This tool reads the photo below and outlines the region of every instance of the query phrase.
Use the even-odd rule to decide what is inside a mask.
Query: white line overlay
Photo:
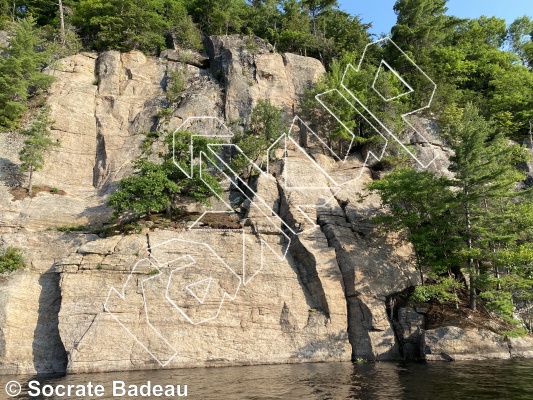
[[[388,37],[366,45],[357,68],[350,64],[346,68],[339,88],[326,91],[316,96],[318,102],[348,134],[351,139],[345,154],[339,154],[299,117],[295,117],[288,132],[281,135],[266,151],[266,171],[257,165],[235,144],[211,144],[195,160],[194,143],[195,137],[229,140],[235,136],[224,122],[213,116],[188,117],[176,130],[173,137],[173,162],[184,175],[192,179],[195,172],[193,166],[200,166],[199,177],[209,187],[202,175],[208,166],[229,181],[249,203],[256,216],[257,225],[265,227],[271,238],[274,231],[279,235],[279,242],[275,245],[258,230],[254,233],[248,229],[204,229],[202,222],[210,214],[234,212],[230,204],[210,187],[216,197],[227,207],[227,211],[206,211],[187,228],[189,232],[202,231],[218,235],[229,233],[242,236],[242,266],[236,267],[235,260],[227,261],[227,254],[207,243],[196,242],[192,240],[172,239],[149,248],[150,256],[136,262],[120,291],[111,286],[103,308],[164,368],[179,353],[150,316],[151,300],[164,300],[170,308],[176,310],[182,318],[175,323],[204,324],[217,318],[220,314],[225,302],[235,300],[242,287],[249,285],[265,267],[267,251],[281,261],[285,259],[292,239],[311,232],[319,226],[306,210],[315,210],[330,204],[338,193],[363,175],[364,167],[344,181],[333,178],[295,139],[296,127],[304,128],[311,137],[325,147],[337,162],[346,163],[357,136],[342,117],[334,112],[327,99],[333,96],[350,106],[359,118],[371,127],[384,143],[381,149],[369,151],[363,165],[367,166],[371,158],[379,162],[386,152],[388,141],[392,138],[423,168],[427,168],[436,158],[425,164],[406,146],[395,132],[376,116],[358,95],[351,89],[348,77],[357,78],[367,63],[377,62],[367,57],[373,46],[389,45],[398,51],[428,88],[428,93],[422,93],[427,99],[419,108],[401,115],[403,122],[425,143],[429,143],[408,120],[410,116],[431,106],[437,86],[417,64]],[[279,183],[287,190],[315,196],[314,204],[296,204],[296,209],[305,219],[305,229],[291,227],[266,200],[233,170],[220,153],[223,148],[230,149],[232,153],[244,156],[253,170],[261,176],[271,176],[270,157],[279,149],[283,150],[284,170]],[[367,89],[386,104],[412,94],[422,95],[383,59],[370,67],[376,71],[373,81],[368,82]],[[328,184],[324,186],[306,185],[291,177],[291,164],[288,154],[289,147],[302,154],[311,171],[321,173]],[[189,145],[190,170],[182,167],[176,153],[176,132],[203,125],[213,125],[205,131],[192,136]],[[388,97],[375,86],[385,71],[390,72],[405,88],[405,92]],[[138,300],[142,302],[146,327],[139,327],[140,321],[128,321],[125,312],[129,299]],[[259,265],[248,264],[250,243],[254,243],[259,254]],[[171,260],[158,260],[158,252],[182,255]],[[319,197],[317,193],[329,193]],[[192,253],[183,255],[184,250]]]

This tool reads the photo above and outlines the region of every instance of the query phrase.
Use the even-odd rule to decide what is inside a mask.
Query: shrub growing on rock
[[[22,255],[22,250],[18,248],[14,247],[9,247],[0,253],[0,273],[11,272],[24,267],[25,263],[24,259]]]

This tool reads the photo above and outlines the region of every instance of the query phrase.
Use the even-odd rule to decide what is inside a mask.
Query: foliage
[[[512,294],[508,292],[495,290],[496,291],[485,291],[480,294],[480,298],[485,301],[487,308],[497,313],[501,316],[507,317],[508,319],[512,319],[512,315],[514,310],[514,306],[512,300]]]
[[[436,283],[422,286],[417,286],[411,297],[411,300],[417,302],[427,302],[436,301],[440,303],[454,302],[459,300],[456,291],[463,289],[463,285],[455,280],[453,277],[447,277],[439,278]]]
[[[270,142],[277,140],[286,127],[285,125],[284,112],[283,110],[271,104],[270,100],[259,100],[257,104],[252,111],[249,126],[249,132],[253,135],[260,136]]]
[[[532,288],[528,274],[531,270],[533,213],[533,204],[528,192],[516,191],[517,183],[524,179],[524,174],[516,169],[516,164],[528,160],[524,148],[508,143],[503,134],[495,132],[493,124],[485,120],[471,103],[464,108],[449,107],[444,116],[443,132],[453,152],[449,169],[453,176],[438,178],[430,172],[416,172],[410,169],[400,169],[369,185],[369,190],[379,193],[388,213],[377,220],[395,231],[405,231],[415,250],[419,270],[439,275],[451,274],[458,279],[462,279],[462,270],[468,272],[470,279],[470,307],[475,310],[477,290],[483,291],[483,297],[493,309],[505,316],[512,314],[514,298],[520,289]],[[509,280],[508,274],[512,274],[514,280]]]
[[[504,338],[518,338],[526,336],[528,334],[528,330],[526,328],[520,327],[512,330],[503,331],[500,335]]]
[[[202,36],[201,32],[195,23],[190,15],[186,15],[181,18],[177,21],[175,26],[172,30],[172,36],[175,41],[181,48],[194,50],[199,51],[203,50]]]
[[[14,24],[14,36],[11,40],[8,48],[1,49],[5,56],[0,58],[0,129],[10,129],[18,126],[20,118],[28,108],[28,99],[44,93],[53,81],[53,77],[43,74],[41,70],[49,60],[49,55],[42,51],[43,42],[39,37],[39,32],[33,19],[29,17],[18,21]]]
[[[24,259],[22,255],[22,250],[18,248],[14,247],[9,247],[0,253],[0,273],[11,272],[24,267],[25,263]]]
[[[382,180],[373,181],[368,187],[371,191],[377,192],[387,208],[387,214],[375,219],[377,223],[385,224],[389,228],[396,231],[404,231],[407,235],[406,239],[414,245],[416,260],[416,265],[420,272],[432,272],[438,274],[446,274],[450,273],[458,275],[457,264],[457,255],[454,251],[457,239],[453,232],[455,224],[450,217],[450,211],[454,193],[448,187],[449,182],[445,177],[438,178],[433,174],[427,171],[417,172],[409,168],[403,168],[386,175]]]
[[[85,44],[96,50],[114,49],[124,51],[138,49],[151,54],[157,54],[166,47],[165,37],[170,34],[171,28],[175,26],[186,17],[187,13],[183,2],[176,0],[81,0],[75,4],[73,22],[80,30],[81,37]]]
[[[493,126],[482,118],[475,107],[468,105],[462,114],[459,124],[451,127],[448,133],[450,144],[454,154],[451,158],[450,171],[456,175],[450,183],[455,190],[454,202],[456,202],[453,218],[458,222],[461,245],[456,249],[468,267],[470,276],[471,306],[475,310],[476,279],[478,275],[484,275],[482,263],[488,257],[487,252],[493,252],[498,248],[515,239],[504,210],[508,205],[510,199],[517,196],[514,190],[516,183],[524,179],[524,174],[518,171],[516,167],[517,162],[525,159],[524,150],[515,145],[508,145],[504,136],[494,132]]]
[[[159,163],[142,158],[134,162],[134,174],[123,179],[118,184],[118,190],[109,197],[108,205],[114,209],[116,217],[126,213],[138,216],[164,212],[169,216],[174,212],[179,204],[180,196],[192,196],[196,201],[208,204],[213,190],[219,194],[221,190],[219,182],[203,168],[200,178],[200,165],[193,165],[193,178],[188,178],[174,163],[173,158],[179,160],[179,165],[186,171],[191,171],[191,163],[189,151],[189,144],[194,140],[195,157],[202,151],[206,153],[208,145],[211,141],[204,137],[195,137],[193,132],[182,131],[175,133],[175,137],[169,135],[165,140],[168,146],[167,154],[161,154]]]
[[[241,134],[235,135],[233,142],[242,150],[242,154],[238,154],[232,159],[231,166],[234,171],[238,173],[246,173],[251,174],[250,165],[250,160],[260,167],[262,166],[267,149],[277,140],[286,128],[286,123],[283,110],[272,105],[269,100],[259,100],[257,105],[253,109],[247,129]]]
[[[83,225],[66,225],[64,226],[60,226],[53,228],[56,230],[60,232],[66,233],[79,232],[85,232],[89,230],[91,226]]]
[[[531,67],[533,62],[533,44],[532,40],[533,30],[533,21],[530,17],[524,16],[519,18],[518,18],[510,24],[508,37],[509,43],[512,49],[518,56],[523,64]]]
[[[170,210],[174,197],[179,194],[182,187],[172,180],[167,165],[153,163],[147,160],[141,159],[134,164],[134,175],[124,178],[119,182],[117,191],[111,195],[108,204],[119,214],[125,211],[130,211],[136,214],[141,215]]]
[[[245,0],[193,0],[188,3],[188,8],[193,18],[198,24],[202,31],[208,35],[225,35],[237,33],[249,33],[247,29],[248,21],[251,11],[250,7]]]
[[[179,100],[185,88],[186,84],[186,79],[185,72],[181,71],[175,72],[170,72],[168,76],[168,82],[166,92],[166,96],[170,103],[177,103]]]
[[[21,131],[26,138],[22,149],[19,154],[21,164],[20,168],[21,172],[29,172],[29,178],[28,191],[31,196],[32,193],[32,183],[33,173],[44,168],[46,155],[51,151],[52,147],[56,147],[60,145],[58,141],[51,139],[50,134],[49,127],[52,122],[49,117],[49,108],[44,107],[37,112],[31,125],[28,129]]]

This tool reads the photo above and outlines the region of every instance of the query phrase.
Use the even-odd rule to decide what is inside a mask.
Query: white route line
[[[294,118],[288,132],[281,135],[267,150],[266,172],[253,162],[237,145],[229,143],[207,144],[209,155],[201,150],[197,165],[194,158],[194,137],[232,139],[234,135],[224,122],[216,117],[209,116],[189,117],[180,124],[173,134],[173,162],[179,170],[189,178],[193,178],[194,167],[199,165],[199,177],[220,201],[227,206],[228,211],[206,211],[188,227],[188,231],[199,230],[213,232],[233,232],[242,234],[242,279],[209,244],[179,239],[171,239],[152,247],[152,252],[159,247],[171,244],[185,243],[205,247],[239,281],[233,295],[225,291],[213,316],[195,322],[169,295],[173,275],[197,263],[191,255],[182,256],[170,261],[164,262],[152,254],[147,258],[137,261],[120,292],[111,286],[103,308],[164,368],[177,354],[176,350],[150,322],[148,307],[146,303],[145,283],[162,275],[161,268],[177,261],[188,260],[187,264],[178,267],[171,271],[166,284],[165,298],[191,325],[198,325],[217,318],[226,299],[235,300],[240,288],[250,283],[264,267],[265,261],[264,248],[266,247],[280,260],[285,259],[291,242],[291,236],[297,236],[315,230],[319,225],[304,211],[304,207],[319,208],[327,206],[339,192],[361,177],[371,156],[378,162],[384,157],[390,135],[419,165],[426,169],[437,157],[424,165],[380,119],[376,117],[346,85],[346,76],[352,69],[356,74],[360,72],[369,47],[388,41],[426,78],[433,88],[428,104],[418,109],[402,115],[402,120],[421,138],[429,143],[406,118],[411,115],[429,107],[435,95],[436,85],[421,68],[389,38],[383,38],[367,45],[364,50],[357,69],[348,64],[342,78],[341,85],[342,89],[361,106],[372,119],[367,118],[342,92],[335,88],[319,94],[314,97],[352,137],[345,157],[340,156],[298,116]],[[279,149],[281,143],[284,151],[285,167],[283,171],[283,184],[286,190],[300,191],[323,190],[332,194],[321,204],[299,204],[294,206],[311,227],[301,231],[296,231],[288,225],[258,193],[249,186],[225,161],[218,150],[223,147],[232,149],[246,159],[254,170],[262,175],[270,174],[270,157],[273,151]],[[249,278],[246,266],[246,230],[242,228],[238,229],[203,229],[199,225],[208,214],[225,213],[233,212],[231,207],[209,184],[203,176],[204,168],[210,165],[226,178],[260,213],[266,222],[284,238],[281,250],[272,248],[259,231],[253,235],[260,243],[260,266]],[[340,162],[345,163],[355,140],[355,134],[329,106],[322,98],[332,94],[336,95],[350,106],[385,142],[379,154],[369,151],[359,174],[346,182],[338,182],[306,152],[293,137],[295,128],[297,124],[329,150],[332,156]],[[126,290],[131,279],[140,264],[147,261],[158,270],[157,274],[141,281],[142,292],[146,321],[152,330],[172,352],[168,359],[161,360],[127,328],[109,308],[109,302],[111,295],[117,294],[122,301],[126,301]],[[415,92],[412,88],[385,60],[381,60],[371,87],[386,103]],[[287,175],[290,171],[288,156],[288,143],[295,149],[306,156],[306,160],[330,182],[332,186],[291,186],[291,181]],[[200,133],[192,135],[189,142],[190,164],[190,171],[184,169],[176,159],[176,133],[186,127],[190,127],[197,121],[212,121],[218,130],[226,133]],[[391,98],[385,98],[375,86],[384,65],[410,90]],[[188,285],[183,288],[203,306],[214,281],[211,276]],[[208,282],[202,299],[191,288]]]
[[[375,78],[372,85],[372,89],[386,102],[388,102],[399,98],[414,92],[414,89],[395,71],[385,60],[381,60],[381,63],[376,73]],[[386,98],[376,89],[375,85],[383,68],[383,64],[406,86],[409,90],[401,94],[391,98]]]

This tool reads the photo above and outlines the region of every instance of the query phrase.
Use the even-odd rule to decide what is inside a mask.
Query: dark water
[[[533,399],[533,360],[486,361],[421,364],[411,363],[338,363],[264,366],[152,371],[117,373],[73,375],[64,377],[40,379],[43,384],[59,385],[92,383],[104,385],[106,393],[104,399],[133,397],[112,397],[113,380],[122,380],[128,385],[136,384],[140,386],[148,381],[153,385],[183,385],[187,385],[187,397],[174,397],[207,400],[276,399],[321,399],[522,399]],[[62,397],[30,397],[27,393],[27,383],[32,377],[0,376],[0,399],[6,399],[5,384],[12,379],[19,379],[24,391],[16,398],[23,399],[66,398]]]

